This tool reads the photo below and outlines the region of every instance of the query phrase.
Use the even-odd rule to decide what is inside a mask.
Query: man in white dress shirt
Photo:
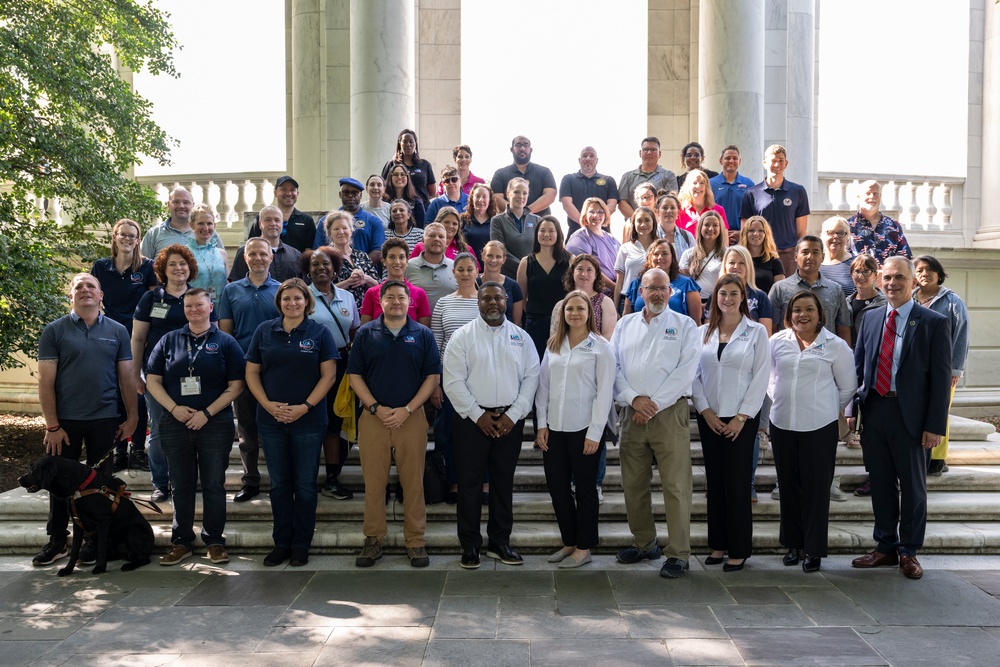
[[[640,312],[625,316],[616,327],[611,340],[617,359],[615,400],[624,407],[620,445],[621,472],[629,526],[633,536],[633,545],[619,552],[616,559],[623,563],[635,563],[646,559],[657,560],[665,551],[667,558],[659,573],[665,578],[678,578],[687,570],[690,553],[690,517],[692,494],[688,399],[696,370],[701,345],[693,320],[667,309],[671,289],[668,275],[660,269],[650,269],[643,275],[640,291],[646,307]],[[658,542],[652,509],[650,485],[654,455],[658,466],[662,487],[669,537],[668,545],[662,551]]]
[[[506,296],[502,283],[486,282],[478,290],[480,317],[456,330],[447,345],[443,366],[443,387],[454,408],[455,463],[458,487],[457,513],[458,535],[463,549],[462,568],[474,569],[480,566],[479,551],[482,545],[480,525],[482,506],[481,491],[484,472],[489,470],[490,482],[487,556],[510,565],[523,564],[523,558],[511,547],[513,478],[523,438],[524,419],[531,409],[538,383],[539,359],[533,343],[525,331],[506,319]]]

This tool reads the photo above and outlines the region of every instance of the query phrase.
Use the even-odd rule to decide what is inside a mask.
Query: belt
[[[894,391],[885,392],[887,393],[882,397],[887,398],[896,398],[898,393]]]
[[[496,407],[492,407],[478,406],[486,412],[492,412],[499,415],[503,415],[510,409],[511,405]]]

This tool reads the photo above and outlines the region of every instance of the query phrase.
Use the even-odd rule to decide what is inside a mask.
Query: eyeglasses
[[[642,290],[653,293],[665,293],[671,290],[669,286],[642,286]]]
[[[532,144],[528,143],[515,143],[513,147],[519,149],[524,148],[530,148]]]
[[[642,153],[654,153],[659,152],[660,149],[656,147],[644,147],[640,149]]]
[[[873,275],[873,271],[865,269],[860,269],[858,270],[852,270],[852,275],[866,278]]]
[[[138,235],[132,234],[123,234],[119,233],[115,236],[120,239],[134,241],[138,239]]]
[[[442,179],[444,183],[456,183],[460,181],[460,177],[454,176],[455,177],[450,177]]]
[[[846,237],[849,233],[842,231],[824,231],[823,233],[828,236],[830,236],[838,238],[842,238]]]

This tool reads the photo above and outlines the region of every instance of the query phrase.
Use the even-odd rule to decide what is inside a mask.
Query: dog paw
[[[72,574],[73,568],[67,566],[58,570],[57,575],[60,577],[64,577]]]
[[[106,566],[99,565],[99,566],[94,567],[91,573],[95,575],[102,574],[106,572]]]

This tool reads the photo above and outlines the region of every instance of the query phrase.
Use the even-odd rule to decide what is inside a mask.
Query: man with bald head
[[[268,241],[271,247],[273,260],[268,271],[272,277],[281,282],[294,277],[302,277],[299,265],[301,255],[300,251],[282,241],[281,234],[283,227],[283,213],[277,205],[267,205],[259,213],[258,222],[261,232],[261,237]],[[249,271],[245,256],[245,245],[238,249],[228,277],[230,283],[244,278],[248,275]]]
[[[409,260],[405,270],[405,279],[425,291],[432,313],[438,301],[444,296],[457,291],[457,284],[453,270],[454,262],[445,256],[447,231],[441,223],[430,223],[424,229],[424,250],[416,257]]]
[[[642,311],[624,316],[615,328],[611,341],[617,360],[615,401],[624,408],[620,437],[620,463],[628,522],[633,536],[632,545],[616,554],[619,562],[629,564],[658,559],[665,553],[667,558],[659,573],[666,578],[678,578],[687,570],[690,553],[690,522],[692,486],[688,400],[698,363],[700,344],[697,328],[690,317],[680,315],[667,307],[671,292],[669,276],[660,269],[650,269],[643,274],[640,290],[645,305]],[[658,542],[652,507],[650,483],[654,458],[658,465],[668,529],[668,543],[663,549]]]
[[[495,196],[503,197],[507,191],[507,185],[514,178],[520,177],[528,181],[530,201],[526,205],[530,213],[540,216],[551,214],[550,206],[556,199],[556,185],[554,177],[550,169],[530,161],[533,150],[530,139],[520,135],[513,138],[510,150],[514,160],[511,165],[498,169],[494,174],[490,184]],[[502,210],[504,206],[498,206],[498,210]]]
[[[194,203],[191,193],[183,187],[178,187],[170,192],[167,204],[169,216],[164,222],[149,229],[143,237],[140,248],[142,255],[154,260],[162,249],[174,244],[189,245],[194,241],[194,234],[191,224],[190,218]],[[213,235],[213,240],[218,248],[225,248],[221,238],[216,231]]]
[[[881,196],[881,186],[876,180],[868,180],[860,184],[858,213],[848,219],[855,254],[871,254],[881,266],[888,257],[899,255],[912,259],[912,252],[906,240],[900,222],[880,212]]]
[[[916,303],[912,297],[914,270],[910,259],[894,255],[885,260],[881,273],[882,287],[888,302],[885,306],[866,311],[862,317],[855,349],[855,360],[859,387],[858,395],[862,421],[861,440],[865,465],[870,474],[872,504],[875,517],[873,536],[877,544],[874,550],[852,561],[853,567],[864,568],[898,565],[906,578],[919,579],[923,572],[916,556],[923,543],[927,516],[927,495],[926,482],[927,452],[940,443],[947,428],[951,375],[951,347],[950,325],[945,317]]]
[[[566,238],[580,227],[580,210],[586,198],[597,197],[607,204],[610,214],[614,214],[618,201],[618,187],[614,178],[597,172],[598,157],[595,148],[588,146],[582,149],[578,161],[581,168],[577,173],[564,175],[559,190],[560,202],[567,216],[568,230]]]

